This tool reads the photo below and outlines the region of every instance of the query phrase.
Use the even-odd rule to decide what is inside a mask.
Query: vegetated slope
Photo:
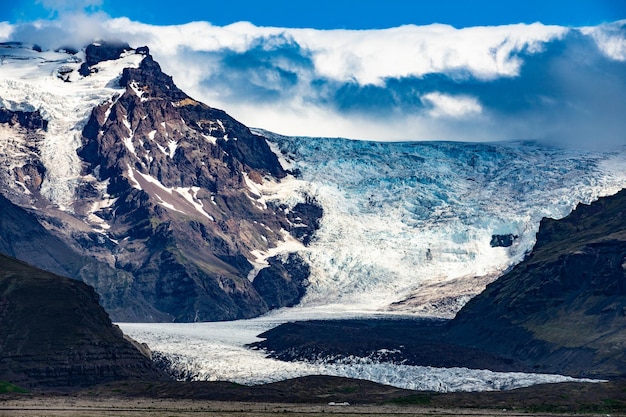
[[[62,388],[83,387],[105,382],[134,379],[163,380],[164,376],[156,369],[152,361],[123,336],[121,330],[112,324],[106,312],[98,303],[98,296],[92,288],[82,282],[58,276],[32,267],[13,258],[0,255],[0,379],[28,388]]]
[[[0,102],[10,107],[0,112],[0,180],[5,198],[23,208],[39,223],[27,239],[20,237],[20,226],[8,222],[4,230],[5,252],[30,262],[30,255],[56,241],[58,249],[44,249],[41,256],[31,257],[35,266],[85,281],[99,292],[102,304],[116,321],[198,321],[249,318],[275,308],[298,303],[308,282],[309,267],[295,252],[309,242],[322,213],[314,201],[297,192],[287,205],[261,191],[288,176],[264,139],[222,111],[197,102],[176,87],[171,77],[163,73],[145,47],[134,49],[126,44],[101,42],[75,54],[63,52],[37,52],[20,45],[0,45],[8,86],[0,85]],[[65,111],[74,106],[84,117]],[[45,111],[23,111],[40,105]],[[71,137],[76,138],[76,146],[66,144]],[[18,94],[21,88],[32,94]]]
[[[541,224],[535,247],[527,258],[469,302],[452,322],[451,335],[457,342],[525,362],[538,371],[555,372],[578,376],[616,377],[626,375],[626,189],[615,195],[603,198],[589,205],[580,204],[569,216],[560,220],[544,219]]]
[[[485,291],[470,300],[450,322],[415,320],[346,320],[287,323],[259,335],[267,339],[252,345],[267,350],[272,357],[285,360],[336,360],[353,355],[379,361],[431,366],[483,368],[499,371],[516,371],[564,374],[574,376],[613,378],[626,376],[626,189],[612,196],[601,198],[589,205],[581,204],[568,216],[560,220],[544,219],[541,223],[535,248],[526,259],[487,287]]]

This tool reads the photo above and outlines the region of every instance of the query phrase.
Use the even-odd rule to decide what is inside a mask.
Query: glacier
[[[291,207],[308,195],[325,209],[321,225],[309,247],[295,246],[291,240],[267,253],[258,253],[250,279],[266,264],[266,257],[296,249],[312,268],[306,295],[298,306],[273,312],[258,319],[222,323],[162,324],[119,323],[124,332],[167,356],[178,370],[192,379],[232,381],[247,384],[265,383],[302,375],[323,374],[362,378],[406,388],[441,391],[509,389],[538,383],[566,381],[572,378],[552,375],[498,373],[482,370],[426,368],[376,362],[366,358],[352,358],[337,364],[329,361],[288,363],[266,358],[264,352],[251,350],[244,346],[258,340],[257,335],[280,324],[295,320],[417,315],[451,318],[469,299],[505,271],[523,259],[532,247],[542,217],[562,218],[579,203],[589,203],[599,197],[615,193],[626,185],[626,148],[604,151],[565,149],[528,141],[489,143],[431,142],[374,142],[329,138],[287,137],[256,129],[255,133],[265,136],[285,167],[296,175],[277,183],[267,182],[262,186],[247,182],[262,206],[277,201]],[[0,47],[0,106],[13,110],[39,110],[50,123],[40,152],[47,171],[41,192],[60,210],[71,211],[77,185],[81,179],[81,162],[76,153],[84,124],[93,106],[112,100],[122,91],[116,82],[123,67],[136,67],[143,57],[129,54],[118,60],[98,63],[98,71],[86,79],[75,76],[83,53],[73,56],[62,51],[37,53],[26,48]],[[516,236],[509,247],[493,247],[490,243],[494,235]],[[5,140],[0,146],[3,162],[9,163],[16,146]],[[193,189],[179,189],[177,193],[192,200]],[[0,137],[9,138],[13,133],[2,128]]]
[[[509,268],[522,260],[532,247],[542,217],[563,218],[577,205],[614,193],[626,185],[626,148],[603,152],[557,148],[528,141],[490,143],[426,142],[387,143],[325,138],[285,137],[258,129],[256,133],[264,135],[283,163],[296,177],[255,190],[268,200],[278,198],[290,205],[303,196],[302,189],[325,209],[322,224],[311,244],[299,252],[311,265],[310,285],[299,306],[281,309],[256,319],[214,323],[165,324],[119,323],[124,332],[166,356],[181,377],[197,380],[226,380],[244,384],[261,384],[305,375],[320,374],[366,379],[403,388],[441,392],[503,390],[543,383],[573,381],[569,376],[499,372],[460,368],[447,369],[378,362],[369,358],[353,357],[337,362],[330,358],[313,362],[283,362],[267,357],[265,352],[246,348],[263,332],[288,321],[415,316],[453,317],[463,304]],[[491,247],[492,235],[516,235],[510,247]]]
[[[367,358],[351,357],[336,363],[330,358],[313,362],[285,362],[267,357],[264,351],[248,349],[245,345],[261,339],[255,336],[295,317],[278,311],[259,318],[226,322],[184,323],[118,323],[125,334],[148,345],[153,351],[165,355],[181,380],[229,381],[246,385],[256,385],[309,375],[326,375],[362,379],[406,389],[442,392],[507,390],[539,384],[575,381],[586,382],[602,382],[598,380],[580,379],[558,375],[511,372],[499,372],[462,368],[440,368],[389,363],[381,363]],[[311,318],[300,315],[298,319]],[[316,313],[315,318],[325,317]]]
[[[0,106],[13,111],[26,111],[39,110],[44,118],[49,121],[48,130],[40,147],[42,161],[46,169],[46,177],[42,185],[41,194],[63,211],[72,211],[72,203],[81,177],[82,163],[76,151],[81,145],[82,130],[93,108],[102,103],[111,100],[124,91],[117,82],[121,75],[123,68],[138,66],[144,57],[130,52],[123,55],[120,59],[101,62],[95,67],[97,71],[89,77],[79,77],[78,70],[85,57],[82,51],[73,55],[62,50],[38,52],[21,44],[17,45],[3,44],[0,48]],[[14,157],[10,154],[12,149],[3,149],[2,159]],[[0,132],[0,137],[4,139],[11,137],[10,132]]]
[[[392,311],[451,318],[463,304],[506,270],[522,260],[533,247],[540,220],[544,217],[563,218],[579,203],[588,203],[601,196],[613,194],[626,185],[626,148],[621,148],[612,152],[596,152],[557,148],[526,141],[494,143],[426,142],[387,143],[338,139],[286,137],[259,131],[269,138],[289,166],[307,186],[307,190],[324,208],[323,222],[312,244],[300,253],[310,262],[312,273],[306,295],[297,308],[369,312]],[[491,247],[492,235],[518,236],[510,247]]]

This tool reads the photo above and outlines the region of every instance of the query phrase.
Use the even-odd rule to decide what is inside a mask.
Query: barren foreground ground
[[[40,392],[0,394],[0,417],[55,417],[59,416],[80,417],[145,417],[236,416],[241,417],[262,416],[328,416],[335,415],[344,417],[361,416],[381,417],[390,416],[575,416],[626,416],[626,381],[622,380],[596,384],[580,383],[546,384],[504,392],[455,393],[444,394],[403,390],[366,381],[334,377],[312,376],[269,384],[249,387],[226,382],[116,382],[65,393]]]
[[[9,400],[0,402],[0,417],[31,417],[38,416],[54,417],[58,416],[79,417],[107,417],[111,416],[128,417],[145,417],[149,416],[164,417],[210,416],[215,417],[243,417],[279,415],[284,416],[328,416],[335,415],[343,417],[364,416],[376,417],[397,416],[468,416],[472,417],[491,416],[552,416],[557,415],[562,417],[587,415],[592,416],[607,416],[607,413],[586,414],[552,413],[534,413],[512,410],[447,409],[431,407],[386,405],[324,405],[230,402],[187,400],[104,398],[94,399],[59,397],[34,397]],[[611,414],[616,416],[621,414]]]

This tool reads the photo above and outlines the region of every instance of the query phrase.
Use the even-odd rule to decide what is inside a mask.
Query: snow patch
[[[168,148],[169,152],[166,154],[171,158],[173,158],[175,154],[178,144],[176,141],[172,140],[171,139],[168,143]]]
[[[253,265],[253,269],[249,272],[247,277],[250,282],[254,280],[260,271],[265,268],[269,267],[268,259],[277,255],[297,252],[301,251],[305,248],[303,244],[292,236],[285,230],[281,228],[282,241],[278,243],[278,245],[265,251],[253,250],[251,252],[255,259],[248,261]]]
[[[129,132],[129,136],[123,139],[123,142],[126,148],[135,156],[137,156],[135,148],[133,143],[133,139],[134,135],[131,126],[130,122],[129,122],[127,117],[125,114],[123,121],[123,123],[128,130]]]
[[[147,174],[136,171],[137,177],[132,173],[128,176],[134,184],[135,188],[146,190],[152,186],[153,191],[151,194],[155,195],[159,200],[159,204],[174,211],[188,215],[191,214],[189,210],[193,210],[211,221],[215,221],[214,217],[204,210],[204,203],[197,197],[200,187],[166,187],[157,179]],[[129,171],[133,170],[129,166]]]
[[[210,135],[202,134],[203,137],[209,142],[214,145],[217,143],[217,138]]]
[[[143,190],[141,186],[135,177],[134,173],[134,169],[128,164],[127,165],[128,170],[126,171],[129,181],[130,179],[131,185],[132,187],[139,190]]]
[[[179,209],[172,204],[163,199],[158,193],[154,193],[154,196],[159,200],[158,203],[159,204],[168,209],[184,214],[186,214],[185,212]]]
[[[139,97],[141,102],[149,101],[147,97],[144,97],[145,93],[145,91],[141,90],[137,84],[137,83],[133,81],[129,85],[131,89],[137,97]]]
[[[197,194],[200,189],[199,187],[186,187],[188,188],[180,187],[176,187],[175,191],[185,198],[189,203],[195,207],[198,212],[212,221],[216,220],[204,210],[204,206],[201,200],[197,198]]]
[[[110,229],[111,227],[107,222],[96,214],[99,211],[105,208],[111,207],[119,198],[111,198],[105,195],[104,199],[95,201],[92,205],[90,209],[87,214],[87,221],[98,228],[99,228],[101,233],[103,233]]]

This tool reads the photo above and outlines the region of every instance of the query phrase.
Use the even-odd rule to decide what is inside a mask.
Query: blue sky
[[[0,9],[0,21],[18,22],[54,18],[62,11],[82,9],[93,11],[100,10],[112,17],[128,17],[132,20],[158,25],[180,24],[198,20],[207,21],[220,26],[239,21],[249,21],[258,26],[269,26],[326,29],[363,29],[386,28],[409,24],[423,25],[433,23],[445,23],[459,28],[471,26],[538,22],[569,26],[579,26],[594,25],[626,18],[626,0],[527,0],[523,1],[485,0],[385,0],[317,0],[313,2],[299,2],[291,0],[217,0],[138,1],[120,0],[46,0],[34,1],[14,0],[5,2]]]
[[[451,0],[374,2],[369,0],[297,2],[282,0],[250,1],[208,1],[52,0],[28,1],[17,0],[0,8],[0,41],[20,41],[51,49],[70,46],[79,49],[96,40],[120,39],[135,47],[146,45],[167,74],[189,95],[209,105],[224,110],[247,125],[289,135],[343,137],[377,140],[452,140],[483,141],[525,139],[596,148],[626,144],[626,0],[526,1]]]

